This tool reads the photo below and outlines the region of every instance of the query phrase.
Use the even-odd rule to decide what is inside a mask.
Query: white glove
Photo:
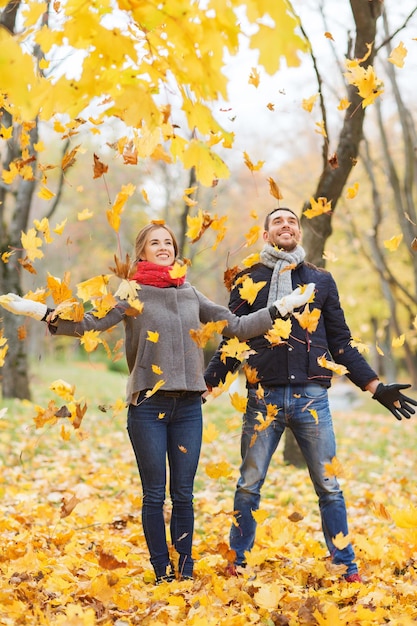
[[[12,313],[19,315],[23,315],[31,317],[37,320],[42,320],[47,312],[47,306],[42,303],[28,299],[23,298],[13,293],[8,293],[8,294],[0,296],[0,305],[5,309]]]
[[[294,309],[300,307],[304,305],[309,301],[312,296],[314,292],[315,287],[315,283],[308,283],[305,287],[303,291],[299,286],[291,293],[275,301],[273,304],[277,309],[281,316],[285,316],[293,312]]]

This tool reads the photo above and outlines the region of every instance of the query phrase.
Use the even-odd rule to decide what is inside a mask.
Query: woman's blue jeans
[[[264,398],[257,399],[256,390],[249,390],[247,408],[243,420],[241,443],[242,464],[235,494],[234,506],[238,526],[232,525],[230,536],[230,546],[236,553],[236,564],[243,564],[245,560],[245,552],[251,550],[254,544],[256,529],[256,523],[251,511],[259,509],[261,491],[272,456],[276,449],[286,426],[291,429],[305,458],[310,476],[318,499],[324,537],[333,562],[347,566],[346,576],[358,571],[352,545],[339,549],[334,545],[332,539],[340,533],[347,536],[348,530],[346,507],[344,497],[336,478],[326,474],[325,465],[331,463],[336,454],[336,443],[328,400],[327,389],[317,384],[293,385],[264,388]],[[259,414],[266,417],[266,407],[270,404],[276,406],[277,414],[269,426],[263,430],[259,429]]]
[[[142,522],[151,562],[157,576],[164,576],[170,563],[163,509],[165,500],[167,477],[166,466],[167,458],[169,467],[169,489],[172,505],[170,528],[171,541],[179,554],[179,573],[184,576],[191,576],[193,571],[192,544],[194,527],[193,486],[201,449],[202,425],[201,395],[195,394],[168,396],[158,392],[148,398],[142,393],[139,397],[138,405],[130,405],[128,411],[128,432],[136,458],[142,485],[143,496],[142,507]]]

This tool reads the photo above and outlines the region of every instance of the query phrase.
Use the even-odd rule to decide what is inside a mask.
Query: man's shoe
[[[362,583],[363,581],[359,573],[354,573],[344,577],[345,581],[349,583]]]
[[[164,582],[170,583],[174,581],[175,581],[175,573],[172,564],[171,564],[166,567],[166,571],[165,574],[159,575],[156,576],[155,584],[158,585],[162,584]]]

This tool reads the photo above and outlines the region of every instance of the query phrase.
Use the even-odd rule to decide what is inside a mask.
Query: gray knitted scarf
[[[290,252],[283,251],[268,243],[266,243],[260,253],[260,258],[262,263],[273,270],[268,297],[267,307],[278,299],[292,292],[292,287],[291,270],[286,268],[290,266],[298,266],[305,258],[305,250],[298,244],[295,249]]]

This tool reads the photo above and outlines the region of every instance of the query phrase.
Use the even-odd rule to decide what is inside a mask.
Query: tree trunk
[[[320,215],[309,221],[303,214],[301,218],[303,230],[303,246],[306,251],[307,259],[318,266],[324,267],[323,254],[326,242],[332,232],[331,220],[344,187],[351,171],[355,164],[358,155],[366,109],[362,108],[362,99],[358,93],[357,87],[353,85],[347,85],[347,97],[351,104],[346,112],[342,129],[339,136],[337,151],[337,167],[333,167],[327,162],[323,162],[323,169],[313,198],[324,197],[331,201],[332,213]],[[366,44],[375,42],[377,20],[381,13],[381,4],[379,0],[373,0],[365,2],[361,0],[350,0],[356,27],[356,39],[354,57],[358,59],[364,58],[368,51]],[[374,50],[363,64],[365,68],[373,62]],[[303,206],[303,212],[311,205],[307,202]]]
[[[301,223],[303,230],[303,246],[306,251],[306,259],[320,267],[324,266],[323,254],[327,240],[332,232],[331,219],[348,177],[356,162],[362,137],[365,110],[362,106],[362,99],[358,94],[357,87],[353,85],[347,85],[347,97],[351,104],[346,112],[342,129],[339,136],[337,151],[337,167],[332,167],[326,157],[328,149],[323,149],[323,169],[313,198],[324,197],[331,201],[332,213],[319,215],[310,220],[301,215]],[[366,44],[375,42],[377,18],[381,15],[381,5],[380,0],[351,0],[350,3],[356,26],[356,37],[354,57],[358,59],[364,58],[368,51]],[[285,437],[284,460],[298,467],[306,466],[304,459],[292,433],[287,429]],[[363,65],[367,66],[373,62],[374,50]],[[306,202],[303,207],[303,212],[310,207],[310,203]]]

